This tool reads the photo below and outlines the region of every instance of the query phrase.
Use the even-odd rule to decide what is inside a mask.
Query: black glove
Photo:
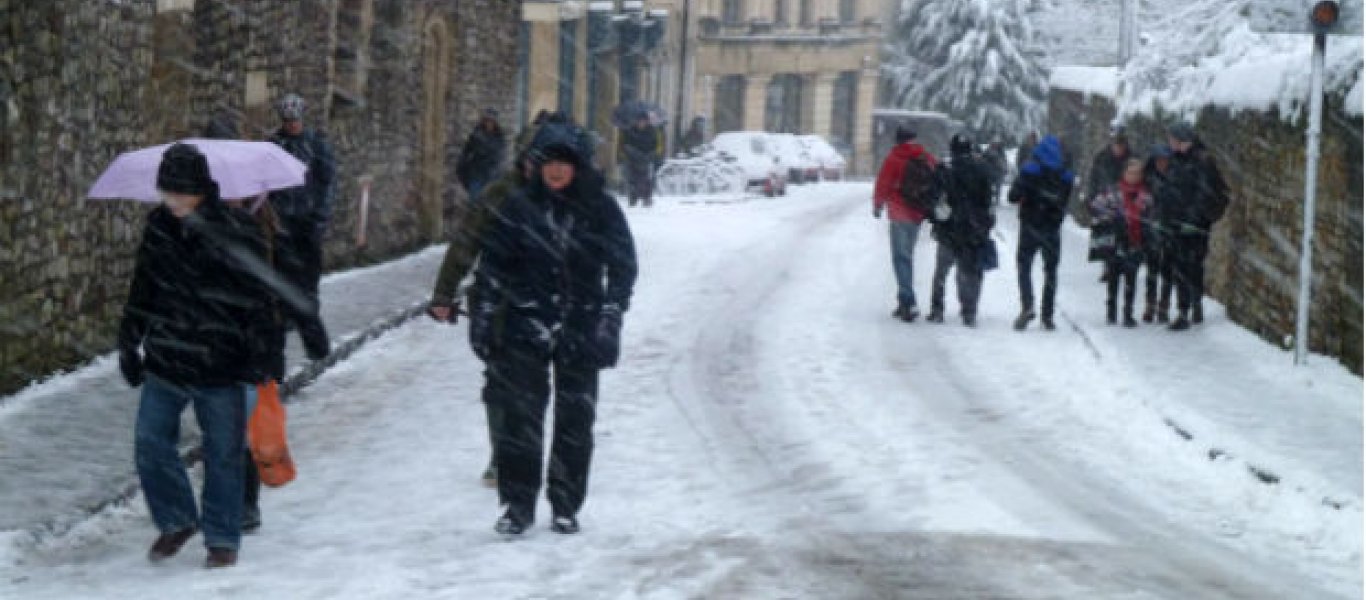
[[[609,368],[615,366],[620,356],[620,335],[622,324],[622,311],[619,305],[613,304],[607,304],[602,308],[594,328],[592,343],[598,358],[597,362],[599,368]]]
[[[119,362],[119,366],[123,377],[130,387],[136,388],[142,384],[144,380],[144,370],[141,358],[136,349],[125,349],[120,351]]]
[[[494,316],[492,307],[486,306],[472,307],[469,316],[469,336],[471,349],[479,359],[487,362],[492,354],[494,342],[493,320]]]
[[[299,333],[308,359],[315,361],[325,359],[330,354],[330,340],[323,324],[320,319],[309,319],[299,323]]]

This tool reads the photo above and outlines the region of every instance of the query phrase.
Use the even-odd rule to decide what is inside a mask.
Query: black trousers
[[[322,235],[312,218],[288,217],[281,215],[280,220],[283,231],[278,238],[275,265],[284,278],[318,307],[319,285],[322,269]],[[306,340],[316,340],[327,339],[319,311],[309,318],[294,319],[301,337]]]
[[[555,515],[575,516],[584,504],[594,443],[592,429],[595,420],[598,385],[598,369],[565,364],[561,361],[537,357],[535,352],[507,346],[495,352],[486,365],[485,400],[501,414],[502,424],[494,434],[496,440],[494,454],[498,471],[499,502],[529,521],[534,519],[536,503],[542,483],[545,414],[551,395],[553,378],[554,421],[547,481],[547,496]]]
[[[1170,244],[1173,276],[1179,310],[1185,311],[1200,303],[1204,293],[1204,264],[1208,251],[1208,236],[1201,234],[1174,236]]]
[[[1034,307],[1034,296],[1032,284],[1032,265],[1036,254],[1042,253],[1045,282],[1043,287],[1042,316],[1050,319],[1054,313],[1057,284],[1057,273],[1060,256],[1060,240],[1059,227],[1040,227],[1021,222],[1017,252],[1017,264],[1019,288],[1022,307],[1027,310]]]
[[[1110,259],[1107,263],[1107,268],[1109,275],[1107,282],[1107,314],[1114,314],[1117,307],[1117,297],[1122,283],[1124,288],[1123,315],[1132,316],[1137,287],[1136,282],[1138,269],[1145,259],[1140,255],[1129,255]],[[1155,293],[1151,283],[1148,289],[1149,293]]]
[[[973,247],[962,248],[939,242],[936,251],[936,264],[932,282],[931,309],[942,314],[945,308],[944,301],[946,282],[949,269],[956,267],[956,285],[958,292],[961,315],[965,317],[976,317],[983,278],[977,248]]]

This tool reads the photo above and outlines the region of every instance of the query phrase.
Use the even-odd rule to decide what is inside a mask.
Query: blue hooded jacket
[[[1046,135],[1035,147],[1030,160],[1020,167],[1020,175],[1013,184],[1008,194],[1009,202],[1020,204],[1019,216],[1022,223],[1036,227],[1057,228],[1064,218],[1073,187],[1074,174],[1066,168],[1062,144],[1055,135]]]

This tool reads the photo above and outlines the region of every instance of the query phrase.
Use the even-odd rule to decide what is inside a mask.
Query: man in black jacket
[[[501,175],[506,157],[506,138],[497,120],[498,114],[497,109],[489,108],[484,110],[478,124],[468,137],[461,153],[457,166],[457,176],[464,186],[470,199],[476,199],[487,184],[498,179]]]
[[[245,401],[248,387],[266,379],[269,359],[267,314],[273,294],[261,278],[267,267],[257,225],[241,213],[228,209],[221,201],[204,155],[191,145],[177,144],[166,151],[156,180],[165,202],[148,215],[118,336],[121,374],[132,387],[143,386],[134,432],[137,473],[153,520],[161,533],[147,555],[155,562],[171,557],[198,531],[202,531],[208,551],[206,567],[234,565],[240,543],[243,496]],[[181,412],[192,403],[202,434],[205,471],[201,507],[196,507],[194,493],[178,452]]]
[[[277,111],[283,125],[270,139],[304,163],[308,167],[305,185],[270,193],[269,200],[280,223],[281,232],[277,263],[282,275],[317,304],[323,257],[322,242],[331,218],[335,192],[335,161],[332,147],[321,132],[303,125],[305,102],[297,94],[288,94],[277,103]],[[327,335],[320,317],[295,321],[305,346],[326,346]]]
[[[1198,139],[1192,126],[1186,123],[1176,123],[1168,128],[1168,142],[1173,152],[1169,169],[1166,199],[1157,200],[1171,229],[1168,247],[1171,251],[1172,268],[1177,291],[1178,315],[1168,328],[1180,332],[1203,321],[1204,263],[1208,254],[1210,229],[1223,215],[1229,203],[1229,189],[1214,160],[1202,142]]]
[[[658,130],[650,124],[648,116],[641,114],[633,125],[622,132],[620,145],[623,162],[625,166],[629,206],[635,206],[639,200],[648,208],[652,203],[653,174],[654,168],[660,157],[660,139]]]
[[[1057,284],[1057,269],[1060,258],[1060,230],[1072,191],[1073,175],[1067,167],[1067,156],[1059,140],[1051,134],[1044,137],[1033,150],[1031,157],[1019,170],[1019,175],[1008,193],[1008,200],[1019,205],[1020,232],[1016,258],[1022,309],[1014,324],[1016,331],[1023,331],[1035,317],[1034,302],[1031,274],[1034,256],[1042,252],[1045,278],[1042,305],[1042,324],[1046,330],[1054,330],[1054,306]]]
[[[990,167],[974,155],[972,141],[964,134],[957,134],[950,141],[950,162],[943,177],[949,211],[948,219],[934,222],[933,235],[938,244],[932,290],[930,322],[944,322],[944,288],[948,270],[956,266],[956,285],[958,290],[961,316],[965,325],[975,327],[983,273],[981,255],[989,241],[990,231],[994,224],[992,209],[993,197],[993,174]]]
[[[542,481],[544,418],[553,378],[555,414],[547,493],[553,511],[552,530],[570,534],[578,531],[577,514],[584,501],[593,446],[592,427],[595,417],[599,370],[616,365],[623,312],[627,311],[637,272],[634,243],[624,215],[614,199],[604,191],[602,177],[587,164],[578,145],[550,140],[544,127],[537,137],[549,141],[530,150],[535,167],[531,180],[507,200],[484,236],[471,297],[470,339],[473,350],[486,364],[485,401],[498,404],[504,418],[495,448],[500,502],[506,509],[494,528],[502,534],[519,535],[534,522],[535,507]]]

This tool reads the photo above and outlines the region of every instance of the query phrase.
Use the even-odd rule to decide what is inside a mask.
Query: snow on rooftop
[[[1118,86],[1118,73],[1115,67],[1067,66],[1054,67],[1051,75],[1049,84],[1051,88],[1075,91],[1088,95],[1096,95],[1112,98],[1116,97]]]

